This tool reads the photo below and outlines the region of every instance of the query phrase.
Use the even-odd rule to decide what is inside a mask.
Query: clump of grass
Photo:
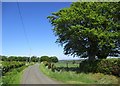
[[[53,72],[49,69],[44,66],[44,64],[40,64],[40,70],[46,75],[50,77],[59,81],[61,81],[68,84],[118,84],[118,78],[114,76],[110,75],[105,75],[101,73],[94,73],[96,74],[90,73],[86,73],[88,74],[84,73],[81,73],[77,74],[74,72],[68,71],[67,73],[66,71],[60,72],[55,71],[57,72]]]

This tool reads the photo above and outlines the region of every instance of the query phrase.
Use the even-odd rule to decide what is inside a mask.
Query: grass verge
[[[16,68],[12,70],[11,71],[6,73],[5,76],[2,76],[1,80],[2,78],[1,82],[2,80],[2,86],[11,86],[15,85],[19,86],[19,85],[21,82],[22,76],[25,68],[29,66],[29,65],[33,65],[34,64],[31,64],[27,65],[26,65],[19,68]]]
[[[93,73],[95,74],[91,73],[87,73],[89,74],[83,73],[76,74],[75,72],[68,71],[70,72],[62,71],[64,72],[56,72],[58,71],[54,72],[53,72],[49,69],[44,66],[45,65],[41,63],[40,66],[40,70],[46,75],[51,78],[58,80],[58,81],[62,81],[63,83],[70,84],[118,84],[118,77],[116,77],[112,75],[105,75],[101,73]]]

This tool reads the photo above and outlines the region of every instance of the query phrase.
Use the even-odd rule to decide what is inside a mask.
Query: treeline
[[[13,61],[26,62],[40,62],[44,61],[51,62],[56,62],[54,63],[58,62],[58,58],[55,56],[50,57],[48,56],[43,56],[39,57],[35,56],[30,57],[22,56],[0,56],[0,59],[3,61]]]
[[[58,62],[58,58],[55,56],[50,57],[46,56],[41,56],[40,61],[41,62],[45,61],[50,62],[54,62],[54,63]]]
[[[21,56],[0,56],[2,61],[18,61],[23,62],[27,61],[28,62],[32,61],[33,62],[37,62],[39,59],[39,57],[33,56],[30,58],[31,57]]]
[[[80,68],[80,72],[90,73],[89,72],[95,73],[99,73],[110,74],[115,75],[119,77],[120,77],[120,58],[110,58],[108,59],[104,59],[100,60],[92,61],[91,62],[87,60],[85,60],[80,63],[80,67],[78,68]]]

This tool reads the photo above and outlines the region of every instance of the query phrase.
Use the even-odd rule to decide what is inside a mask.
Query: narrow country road
[[[37,64],[30,66],[27,68],[25,70],[23,74],[22,80],[21,84],[60,84],[58,82],[53,80],[49,78],[40,71],[39,65],[37,62]]]

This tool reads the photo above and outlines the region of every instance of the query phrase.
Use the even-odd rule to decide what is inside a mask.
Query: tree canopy
[[[38,62],[39,60],[40,59],[36,56],[32,56],[30,59],[30,57],[22,56],[0,56],[2,61],[17,61],[26,62],[24,61],[29,62]]]
[[[39,58],[36,56],[32,56],[31,59],[32,62],[39,62]]]
[[[54,27],[53,30],[56,36],[58,37],[56,42],[61,44],[64,48],[64,54],[68,55],[69,54],[74,56],[85,57],[83,58],[88,57],[90,61],[91,60],[94,60],[96,56],[100,59],[105,58],[109,55],[114,51],[118,51],[118,49],[120,49],[120,8],[120,2],[106,2],[108,3],[102,2],[73,2],[69,8],[64,8],[60,10],[57,12],[52,13],[52,15],[50,16],[48,16],[48,18],[50,22]]]
[[[41,56],[40,61],[41,62],[45,61],[49,61],[49,57],[47,56]]]
[[[55,56],[50,57],[48,56],[41,56],[40,61],[41,62],[45,61],[50,62],[54,62],[54,63],[58,62],[58,58]]]
[[[53,56],[49,58],[50,62],[54,62],[54,63],[58,62],[58,58],[55,56]]]

